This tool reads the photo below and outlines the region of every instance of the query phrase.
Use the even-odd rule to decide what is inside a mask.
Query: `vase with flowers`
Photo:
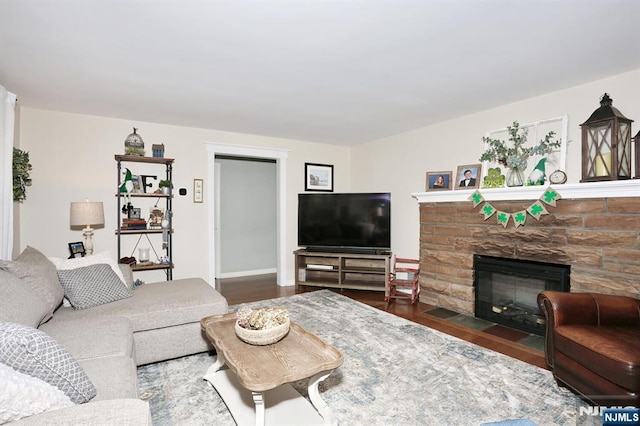
[[[507,127],[509,135],[509,142],[503,140],[493,139],[487,137],[483,137],[483,141],[487,147],[486,151],[480,156],[480,161],[486,161],[497,162],[508,168],[508,170],[506,182],[507,186],[523,186],[525,181],[524,173],[528,165],[528,159],[534,155],[541,156],[551,153],[555,149],[561,147],[561,142],[553,139],[555,132],[551,131],[536,145],[531,147],[523,146],[527,143],[528,132],[528,128],[521,128],[518,122],[514,121],[512,125]]]

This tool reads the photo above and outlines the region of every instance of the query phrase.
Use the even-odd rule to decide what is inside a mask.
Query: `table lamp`
[[[93,230],[92,225],[104,225],[104,217],[103,202],[90,202],[89,200],[85,200],[85,202],[72,202],[70,206],[70,227],[85,226],[83,230],[85,250],[87,255],[91,255],[93,252],[93,245],[92,240]]]

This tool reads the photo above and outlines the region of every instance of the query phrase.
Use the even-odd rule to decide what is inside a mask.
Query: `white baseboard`
[[[221,273],[217,278],[223,279],[228,278],[233,278],[251,276],[262,275],[273,274],[277,273],[277,268],[271,268],[269,269],[256,270],[246,271],[231,272],[225,273]]]

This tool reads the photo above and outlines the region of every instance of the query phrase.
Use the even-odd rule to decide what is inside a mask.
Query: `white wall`
[[[306,142],[202,129],[64,113],[23,107],[21,111],[20,132],[20,147],[30,152],[33,186],[29,188],[26,201],[20,207],[21,250],[28,245],[36,247],[49,256],[66,257],[68,253],[67,242],[82,240],[81,232],[69,229],[69,202],[83,200],[87,197],[94,201],[104,201],[106,226],[95,231],[94,242],[96,252],[108,250],[115,256],[117,219],[116,207],[117,175],[114,155],[124,152],[124,140],[135,125],[144,140],[148,155],[152,143],[165,143],[165,157],[175,158],[173,178],[175,188],[186,187],[190,194],[184,197],[175,194],[173,205],[175,279],[194,276],[208,279],[208,226],[206,222],[208,201],[195,205],[191,194],[194,178],[202,178],[207,183],[207,153],[203,141],[289,150],[287,165],[287,197],[290,201],[287,210],[287,281],[293,283],[293,252],[297,247],[297,194],[304,191],[304,162],[313,162],[334,165],[336,191],[348,192],[351,188],[350,150],[346,148]],[[135,275],[147,282],[162,280],[164,275],[156,270]]]
[[[418,203],[411,197],[411,193],[425,191],[426,171],[451,171],[455,174],[458,165],[480,163],[479,158],[484,150],[482,138],[488,130],[503,128],[516,120],[522,123],[569,114],[568,154],[567,167],[568,183],[577,183],[581,178],[581,139],[580,126],[599,105],[600,98],[606,91],[613,99],[613,106],[618,108],[626,117],[635,121],[632,135],[636,134],[640,125],[640,69],[627,73],[481,112],[357,146],[352,151],[352,191],[390,191],[392,195],[392,250],[399,255],[417,257],[419,253],[419,216]]]
[[[31,153],[33,168],[33,184],[21,209],[21,248],[31,245],[41,249],[48,255],[67,256],[67,242],[80,240],[81,232],[69,230],[69,203],[87,198],[105,201],[106,227],[96,231],[94,238],[97,251],[107,249],[115,253],[115,186],[116,178],[114,154],[123,152],[123,141],[135,125],[147,144],[165,143],[167,157],[175,157],[174,178],[176,186],[192,188],[192,178],[206,178],[207,160],[203,141],[290,150],[287,163],[287,254],[297,249],[297,194],[304,189],[304,162],[334,164],[335,192],[386,191],[392,192],[392,250],[400,255],[417,257],[419,252],[419,223],[418,204],[409,194],[424,191],[426,171],[456,170],[458,165],[476,163],[483,150],[482,137],[487,130],[505,127],[515,120],[523,122],[569,114],[568,178],[571,184],[581,180],[581,136],[579,127],[599,105],[599,99],[605,91],[610,94],[616,107],[630,119],[635,119],[633,134],[637,133],[640,119],[640,69],[630,72],[419,129],[399,135],[357,146],[351,149],[327,145],[241,134],[22,108],[20,120],[20,146]],[[193,204],[191,196],[178,197],[174,201],[174,240],[175,278],[198,276],[206,278],[208,274],[206,204]],[[287,282],[293,282],[293,254],[287,258]]]

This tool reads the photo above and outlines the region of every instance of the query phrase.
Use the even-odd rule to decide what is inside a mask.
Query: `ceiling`
[[[18,95],[20,106],[253,134],[348,146],[390,136],[445,120],[640,68],[640,34],[637,19],[640,14],[640,1],[628,0],[235,0],[1,0],[0,5],[0,84]]]

